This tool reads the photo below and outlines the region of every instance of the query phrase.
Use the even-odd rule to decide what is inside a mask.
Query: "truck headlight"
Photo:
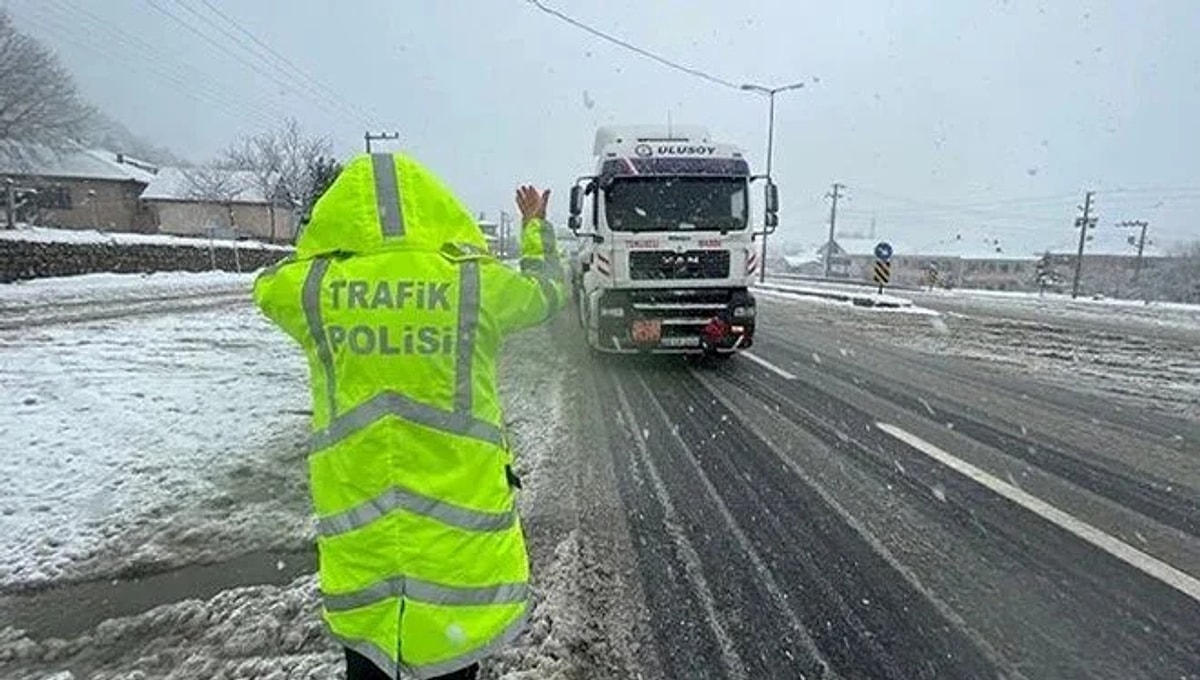
[[[733,316],[736,318],[753,318],[756,314],[756,306],[738,306],[733,309]]]
[[[605,308],[601,308],[600,315],[604,317],[623,318],[625,313],[624,307],[607,307]]]

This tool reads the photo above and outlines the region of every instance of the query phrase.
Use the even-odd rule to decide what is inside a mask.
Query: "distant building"
[[[485,219],[485,215],[481,213],[478,220],[478,225],[482,232],[487,243],[489,251],[493,253],[497,253],[499,242],[500,244],[500,223]]]
[[[1073,275],[1078,246],[1077,236],[1041,249],[1008,249],[1000,238],[957,235],[917,247],[889,239],[837,238],[831,245],[830,274],[832,278],[867,281],[871,280],[875,244],[887,239],[893,247],[891,284],[901,286],[936,286],[1008,291],[1031,291],[1039,289],[1039,262],[1044,258],[1060,279],[1069,281]],[[1153,276],[1155,271],[1170,265],[1173,261],[1151,240],[1145,245],[1139,266],[1137,240],[1128,232],[1109,226],[1090,235],[1086,244],[1080,288],[1085,292],[1118,296],[1128,289],[1140,265],[1142,276]],[[824,276],[826,245],[808,251],[785,256],[787,270],[800,275]]]
[[[292,211],[266,198],[251,173],[240,171],[217,171],[206,169],[202,172],[182,168],[168,167],[162,169],[140,196],[150,214],[153,225],[161,233],[192,236],[210,236],[220,238],[251,238],[264,241],[291,242],[295,239],[296,218]]]
[[[120,153],[78,146],[62,151],[26,146],[19,150],[20,162],[9,156],[0,157],[0,175],[12,181],[21,198],[17,219],[50,227],[115,231],[150,232],[154,230],[153,218],[140,202],[141,193],[155,178],[158,168]]]

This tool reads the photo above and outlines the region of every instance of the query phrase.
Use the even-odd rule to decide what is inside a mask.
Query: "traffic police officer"
[[[480,227],[440,179],[408,156],[384,153],[354,157],[319,201],[297,242],[295,255],[259,276],[253,293],[262,312],[302,346],[310,366],[313,432],[308,463],[311,491],[318,521],[319,577],[324,617],[334,637],[346,650],[350,677],[473,678],[480,661],[522,632],[529,608],[529,562],[514,502],[513,456],[504,430],[496,376],[497,356],[505,335],[549,320],[564,304],[563,270],[552,227],[544,220],[548,193],[521,186],[516,196],[523,218],[520,273],[489,256]]]

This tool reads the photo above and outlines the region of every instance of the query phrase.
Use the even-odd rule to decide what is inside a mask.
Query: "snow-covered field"
[[[0,332],[0,539],[0,607],[11,610],[0,614],[0,677],[17,679],[252,678],[331,678],[340,674],[341,656],[323,633],[312,574],[240,583],[233,567],[219,579],[233,581],[214,594],[192,595],[188,581],[163,587],[152,574],[190,574],[201,564],[231,565],[246,556],[309,551],[313,534],[304,470],[308,399],[306,369],[298,348],[261,318],[248,302],[249,276],[171,274],[146,277],[105,275],[0,286],[0,300],[12,306],[33,307],[65,299],[95,303],[180,296],[182,291],[241,290],[244,295],[221,308],[121,317],[75,323],[45,323]],[[563,408],[568,362],[560,353],[544,351],[550,334],[540,329],[517,339],[502,365],[503,395],[525,485],[520,501],[534,564],[535,603],[530,631],[486,666],[485,677],[518,680],[576,677],[570,648],[583,635],[578,590],[582,585],[581,543],[568,518],[551,507],[573,497],[569,488],[551,477],[575,474],[562,466],[571,443]],[[81,613],[71,611],[71,593],[101,594],[111,578],[114,593],[145,583],[156,592],[137,594],[150,604],[131,611],[105,599],[80,598]]]
[[[1073,300],[1069,295],[1048,294],[1043,296],[1034,293],[970,290],[937,290],[930,292],[915,292],[910,295],[924,304],[971,313],[1004,316],[1020,315],[1024,318],[1072,319],[1084,323],[1111,325],[1117,323],[1142,331],[1175,330],[1200,333],[1200,305],[1163,302],[1149,302],[1119,299],[1082,297]]]
[[[0,330],[14,330],[48,324],[122,317],[157,312],[179,312],[245,300],[254,274],[214,271],[201,273],[171,272],[147,274],[90,274],[70,277],[35,279],[0,285]]]
[[[34,585],[56,580],[104,577],[138,564],[212,558],[207,550],[238,551],[240,531],[265,532],[273,544],[292,546],[305,539],[305,525],[269,499],[236,499],[220,484],[245,472],[270,465],[280,450],[299,451],[305,432],[304,363],[277,332],[244,302],[208,311],[34,327],[0,333],[0,432],[5,451],[0,460],[0,585]],[[54,291],[52,282],[23,288],[38,295]],[[126,291],[125,285],[102,285],[90,291]],[[229,284],[227,277],[199,277],[199,282]],[[100,277],[98,283],[115,284],[116,277]]]
[[[18,240],[45,243],[101,244],[194,246],[207,248],[211,246],[219,248],[236,247],[240,249],[258,249],[291,250],[291,247],[250,240],[233,241],[226,239],[215,239],[175,236],[167,234],[145,234],[91,230],[60,229],[22,225],[14,230],[0,229],[0,240]]]
[[[984,362],[996,368],[1066,385],[1074,389],[1109,395],[1192,419],[1200,418],[1200,307],[1185,305],[1149,305],[1055,298],[1015,294],[999,295],[969,291],[955,291],[945,294],[912,294],[917,304],[936,308],[915,314],[871,313],[871,309],[800,296],[763,295],[784,305],[768,311],[760,323],[770,323],[770,313],[795,315],[885,344],[904,346],[928,354]],[[958,301],[954,306],[938,304],[946,300]]]

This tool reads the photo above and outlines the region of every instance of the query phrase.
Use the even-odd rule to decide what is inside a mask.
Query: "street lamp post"
[[[768,183],[773,184],[772,168],[773,156],[773,140],[775,101],[775,95],[781,92],[803,88],[804,82],[799,82],[788,85],[772,88],[754,84],[745,84],[741,85],[742,90],[766,95],[769,100],[769,115],[766,172]],[[760,271],[760,282],[765,282],[767,255],[767,238],[766,227],[764,224],[764,231],[762,237]]]

